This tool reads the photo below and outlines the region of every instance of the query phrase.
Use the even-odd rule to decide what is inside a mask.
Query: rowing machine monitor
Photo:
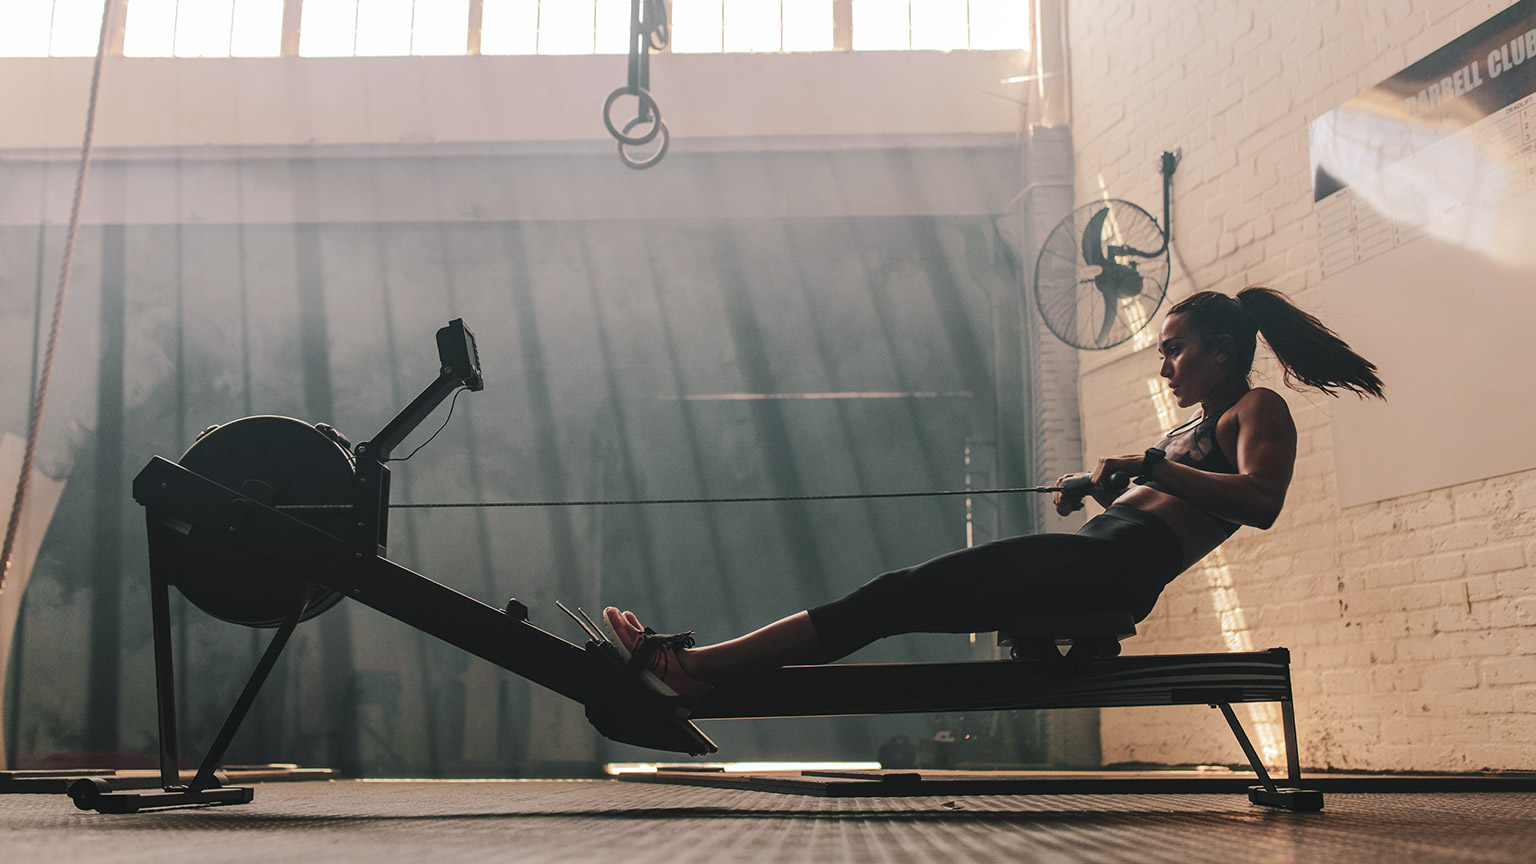
[[[453,320],[446,326],[437,331],[436,337],[443,375],[450,375],[461,382],[463,386],[474,392],[485,389],[478,352],[473,334],[461,318]]]

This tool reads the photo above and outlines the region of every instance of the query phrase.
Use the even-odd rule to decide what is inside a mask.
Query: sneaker
[[[608,606],[604,611],[604,627],[610,641],[631,670],[637,671],[642,682],[651,689],[665,696],[677,698],[694,698],[704,695],[709,687],[688,675],[679,662],[675,647],[693,647],[694,640],[691,632],[678,634],[660,634],[641,625],[634,614]]]

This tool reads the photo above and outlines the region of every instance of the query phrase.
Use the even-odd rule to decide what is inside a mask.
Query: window
[[[830,0],[783,0],[782,11],[782,51],[795,52],[830,51],[834,49],[834,14]]]
[[[721,53],[828,51],[833,49],[833,0],[673,0],[672,17],[674,24],[673,51],[680,53]]]
[[[307,57],[463,55],[471,51],[470,21],[479,15],[479,53],[488,55],[623,54],[628,50],[630,0],[123,0],[126,4],[121,52],[128,57],[275,57],[287,52]],[[1005,50],[1027,48],[1030,0],[668,0],[672,27],[671,50],[678,53],[764,53],[857,50]],[[0,0],[0,57],[91,56],[95,54],[105,0]]]
[[[854,50],[1008,50],[1028,47],[1028,20],[1031,4],[1020,0],[852,0],[852,46]]]
[[[283,0],[129,0],[126,12],[123,54],[130,57],[275,57],[280,55],[282,28]]]
[[[466,53],[468,42],[469,0],[303,0],[300,24],[299,55],[309,57],[435,55],[462,55]]]
[[[481,54],[626,54],[628,50],[630,0],[483,0]]]
[[[0,0],[0,56],[21,57],[68,57],[95,56],[98,46],[105,0]]]
[[[1030,47],[1030,13],[1034,3],[1019,0],[969,0],[969,49],[982,51],[1026,49]]]

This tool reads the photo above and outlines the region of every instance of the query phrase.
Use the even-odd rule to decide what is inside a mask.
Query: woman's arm
[[[1166,491],[1201,509],[1226,520],[1263,529],[1271,527],[1281,511],[1294,468],[1297,440],[1295,425],[1285,401],[1271,389],[1254,388],[1227,413],[1237,422],[1236,447],[1237,474],[1207,472],[1169,461],[1160,461],[1144,476],[1157,481]],[[1104,458],[1094,472],[1095,488],[1102,488],[1103,479],[1118,471],[1139,472],[1141,455]],[[1223,437],[1218,427],[1218,441]]]

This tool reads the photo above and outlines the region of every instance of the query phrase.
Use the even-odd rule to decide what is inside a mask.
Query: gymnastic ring
[[[634,146],[644,145],[654,139],[661,129],[661,118],[659,108],[654,99],[644,88],[637,87],[632,90],[627,87],[620,87],[612,92],[605,102],[603,113],[604,122],[610,134],[622,144]],[[618,98],[632,93],[637,96],[640,102],[636,117],[625,126],[626,131],[622,132],[616,127],[611,119],[611,108]],[[642,136],[630,136],[627,131],[638,122],[644,122],[648,104],[650,117],[654,121],[650,129]]]
[[[627,145],[621,141],[618,145],[618,149],[621,159],[627,167],[637,170],[642,170],[652,167],[658,163],[668,150],[670,135],[665,123],[657,119],[656,125],[660,132],[661,142],[659,149],[646,159],[636,159],[631,157],[625,149]],[[637,117],[632,123],[640,122]]]

